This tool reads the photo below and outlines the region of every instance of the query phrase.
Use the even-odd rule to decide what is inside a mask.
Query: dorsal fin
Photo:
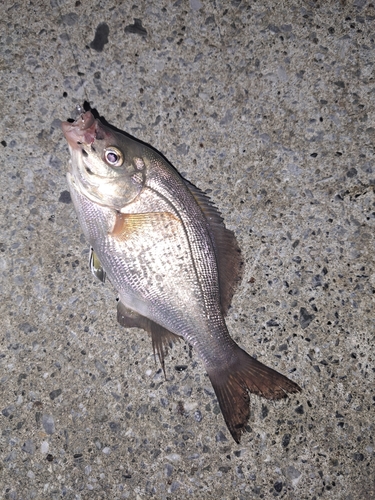
[[[222,313],[226,315],[230,306],[235,290],[236,286],[241,279],[243,262],[241,256],[240,250],[235,236],[233,232],[225,228],[224,222],[219,211],[211,201],[209,197],[196,187],[189,182],[185,180],[185,183],[197,202],[206,218],[211,239],[214,247],[218,268],[221,305]]]
[[[131,328],[135,327],[143,329],[151,335],[154,354],[158,356],[165,376],[165,368],[164,359],[168,352],[168,347],[171,347],[172,341],[180,340],[180,336],[173,333],[146,317],[139,314],[128,308],[119,300],[117,307],[117,321],[123,326]]]

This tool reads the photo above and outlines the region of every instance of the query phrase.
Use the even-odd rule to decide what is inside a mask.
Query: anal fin
[[[119,300],[117,308],[117,320],[122,326],[130,328],[136,327],[147,331],[151,336],[154,354],[157,354],[165,376],[165,368],[164,359],[168,352],[168,348],[171,347],[172,342],[177,340],[179,341],[181,337],[171,332],[165,328],[146,317],[139,314],[128,308]]]
[[[208,373],[220,405],[221,410],[227,426],[234,440],[238,443],[248,421],[250,413],[249,403],[250,399],[248,391],[271,400],[276,400],[285,397],[290,393],[300,392],[301,388],[297,384],[278,372],[268,367],[249,355],[236,345],[235,358],[232,365],[225,370],[221,369],[210,370]]]

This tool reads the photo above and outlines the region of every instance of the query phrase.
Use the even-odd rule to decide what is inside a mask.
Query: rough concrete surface
[[[231,1],[185,0],[153,2],[46,0],[37,2],[4,0],[1,7],[1,120],[0,124],[1,180],[0,422],[1,426],[0,497],[6,499],[142,499],[146,498],[253,499],[264,498],[369,500],[375,498],[374,465],[374,330],[375,266],[374,65],[375,9],[372,1]],[[76,104],[88,101],[107,121],[159,149],[186,178],[210,194],[238,239],[247,266],[226,323],[233,337],[249,353],[295,380],[304,392],[275,404],[252,395],[250,425],[239,446],[232,440],[223,421],[214,393],[197,354],[181,341],[166,358],[167,381],[154,361],[150,339],[144,331],[122,329],[116,322],[116,295],[110,284],[100,285],[88,271],[88,249],[69,198],[65,176],[69,154],[59,122],[73,116]]]

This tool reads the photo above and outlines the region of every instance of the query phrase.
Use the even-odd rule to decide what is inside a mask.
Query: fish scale
[[[270,399],[278,399],[301,389],[298,385],[281,374],[257,361],[240,348],[229,335],[224,317],[228,310],[237,283],[241,276],[241,257],[234,234],[226,229],[219,213],[205,194],[182,178],[174,168],[154,149],[129,136],[103,124],[90,110],[79,116],[73,123],[63,121],[62,128],[69,145],[71,160],[67,178],[72,198],[82,229],[96,256],[94,274],[98,276],[108,276],[119,296],[117,319],[125,327],[138,327],[150,332],[154,349],[158,354],[164,370],[164,358],[171,340],[182,337],[196,349],[203,362],[214,389],[227,426],[235,441],[239,442],[249,417],[249,391]]]

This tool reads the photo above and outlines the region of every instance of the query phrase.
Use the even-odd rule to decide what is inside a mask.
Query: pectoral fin
[[[174,227],[177,222],[178,226],[181,222],[179,218],[169,212],[154,212],[130,214],[117,212],[114,226],[110,235],[120,240],[128,240],[132,238],[142,238],[155,236],[157,233],[161,239],[168,233],[169,235],[174,232]]]
[[[158,355],[164,374],[165,376],[165,368],[164,359],[168,352],[168,347],[172,347],[172,342],[177,340],[179,341],[181,337],[171,332],[158,324],[128,308],[121,302],[119,300],[117,308],[117,320],[121,325],[129,328],[136,327],[143,329],[151,335],[154,354]]]

